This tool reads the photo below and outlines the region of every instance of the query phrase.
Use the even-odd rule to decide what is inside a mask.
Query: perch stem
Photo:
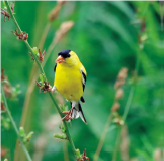
[[[24,41],[27,47],[31,53],[34,59],[37,63],[46,81],[47,81],[47,78],[43,68],[39,60],[35,55],[32,50],[32,49],[29,44],[27,40],[25,41]],[[76,158],[79,159],[76,154],[76,149],[73,141],[69,131],[67,122],[64,119],[63,121],[64,125],[65,125],[67,138],[69,141],[70,142],[71,146]],[[22,33],[22,32],[12,12],[9,6],[8,1],[5,1],[6,6],[9,13],[11,17],[11,18],[18,29],[21,33]],[[48,92],[58,111],[62,119],[63,116],[62,112],[55,100],[51,92]]]

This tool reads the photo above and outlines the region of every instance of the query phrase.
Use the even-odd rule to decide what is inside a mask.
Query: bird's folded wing
[[[81,71],[82,76],[82,80],[83,90],[84,91],[86,83],[86,73],[85,69],[81,68],[80,73]]]

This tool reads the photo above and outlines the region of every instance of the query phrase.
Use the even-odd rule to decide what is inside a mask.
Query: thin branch
[[[3,100],[5,105],[5,109],[7,114],[8,115],[11,122],[13,126],[18,138],[20,142],[20,144],[26,156],[28,161],[32,161],[28,152],[23,142],[21,136],[20,138],[19,132],[15,123],[10,113],[7,103],[6,98],[2,87],[2,92]]]
[[[67,137],[67,138],[69,141],[71,145],[71,146],[76,158],[79,159],[77,156],[77,152],[76,154],[77,151],[74,144],[69,131],[67,122],[64,119],[63,121],[66,131],[65,130]],[[47,78],[45,73],[43,67],[42,67],[40,62],[33,52],[32,49],[29,44],[27,40],[25,41],[24,41],[27,47],[31,53],[34,59],[37,63],[46,81],[47,81]],[[13,14],[12,13],[12,12],[7,1],[5,1],[5,3],[7,7],[7,9],[11,17],[11,18],[18,29],[22,34],[22,32]],[[48,92],[57,109],[61,117],[61,118],[65,115],[63,115],[61,110],[53,97],[52,93],[50,92]]]

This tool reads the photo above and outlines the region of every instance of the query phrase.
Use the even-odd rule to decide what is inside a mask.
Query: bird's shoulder
[[[80,71],[82,71],[86,76],[87,74],[86,69],[85,68],[81,62],[80,64]]]
[[[86,78],[87,74],[86,70],[82,64],[82,62],[80,66],[80,71],[82,75],[82,81],[83,91],[84,91],[86,83]]]

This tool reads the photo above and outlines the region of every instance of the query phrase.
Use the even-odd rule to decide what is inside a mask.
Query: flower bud
[[[78,149],[76,149],[76,157],[80,159],[81,157],[80,150]]]
[[[122,120],[119,116],[118,118],[114,118],[113,121],[115,123],[118,125],[124,125],[124,120]]]
[[[39,51],[37,47],[33,47],[32,50],[35,55],[38,55]]]
[[[42,84],[44,83],[44,79],[43,74],[40,74],[40,80]]]
[[[24,128],[22,127],[19,128],[19,133],[22,138],[24,138],[25,135]]]
[[[27,142],[28,141],[31,139],[31,138],[34,132],[32,131],[30,132],[29,133],[25,138]]]
[[[60,134],[54,134],[54,137],[60,139],[67,139],[67,135],[64,133]]]

